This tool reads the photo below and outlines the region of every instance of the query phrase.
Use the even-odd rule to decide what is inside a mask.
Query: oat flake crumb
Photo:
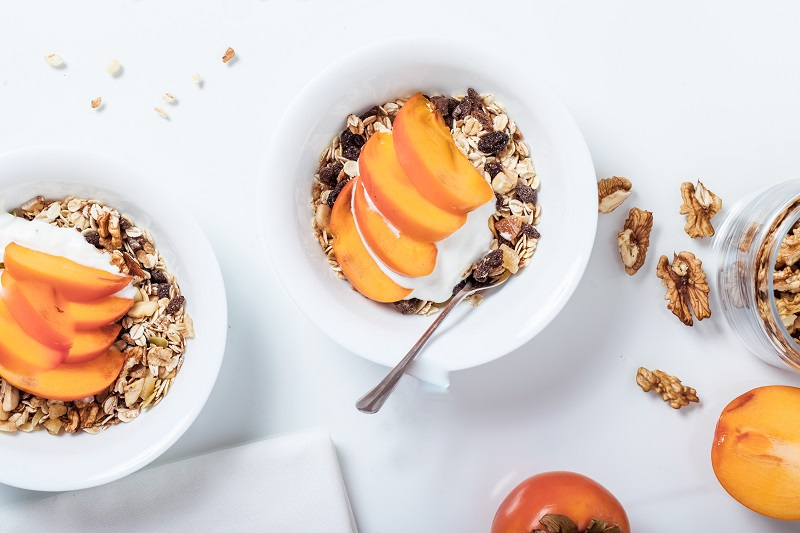
[[[175,102],[176,98],[173,94],[169,92],[165,92],[162,96],[162,100],[163,100],[168,103],[173,103]]]
[[[233,49],[229,47],[226,51],[222,58],[223,63],[227,63],[228,62],[235,56],[235,52]]]
[[[92,109],[96,109],[100,107],[102,104],[102,98],[100,97],[96,98],[91,101],[91,105]]]
[[[44,57],[47,64],[54,67],[59,67],[63,65],[64,61],[59,55],[55,54],[50,54]]]
[[[199,84],[202,82],[202,78],[200,74],[198,73],[197,73],[192,76],[192,79],[195,84]]]
[[[159,107],[155,107],[154,110],[162,117],[166,119],[168,119],[168,115],[167,114],[163,109]]]
[[[117,59],[112,59],[106,68],[107,73],[113,76],[117,75],[120,71],[121,67],[121,62]]]

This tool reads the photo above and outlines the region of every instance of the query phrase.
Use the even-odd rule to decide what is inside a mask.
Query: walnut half
[[[708,299],[709,287],[706,281],[706,276],[702,268],[702,262],[689,252],[683,251],[675,255],[671,266],[667,256],[661,256],[657,266],[657,274],[667,288],[665,300],[669,300],[668,308],[687,326],[693,326],[692,311],[699,322],[700,321],[711,316]]]
[[[687,406],[691,402],[699,402],[699,399],[694,388],[684,386],[678,378],[656,369],[651,371],[641,366],[637,371],[636,382],[644,392],[648,392],[652,390],[661,395],[662,399],[675,409],[679,409],[683,406]]]
[[[610,213],[620,205],[630,196],[632,185],[630,181],[623,177],[612,176],[614,177],[601,179],[598,183],[598,210],[602,213]]]
[[[653,216],[651,212],[639,209],[634,207],[630,211],[622,231],[618,235],[617,240],[622,260],[625,266],[625,271],[630,275],[635,275],[644,263],[649,245],[649,239],[653,223]]]
[[[681,193],[683,200],[679,213],[687,215],[686,223],[684,229],[687,234],[692,238],[699,238],[713,236],[715,232],[710,219],[722,208],[722,200],[704,187],[704,186],[699,180],[696,187],[689,182],[684,182],[681,186]]]

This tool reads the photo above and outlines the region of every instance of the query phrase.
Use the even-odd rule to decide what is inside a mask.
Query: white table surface
[[[688,329],[668,312],[654,267],[659,254],[688,249],[713,265],[710,242],[692,242],[681,229],[679,184],[698,178],[724,199],[724,212],[753,188],[797,176],[800,161],[800,5],[790,2],[502,2],[449,2],[304,1],[248,0],[217,2],[92,1],[79,3],[54,1],[3,3],[0,18],[0,151],[37,144],[54,144],[96,149],[133,163],[181,195],[206,232],[219,257],[228,292],[229,338],[223,367],[211,398],[192,428],[154,465],[246,441],[313,428],[330,428],[361,532],[486,531],[501,500],[516,483],[533,473],[555,469],[577,470],[602,482],[624,503],[635,531],[729,531],[789,532],[798,526],[758,516],[731,499],[716,481],[708,457],[717,416],[730,399],[756,386],[800,383],[799,377],[764,364],[721,330],[718,315]],[[346,52],[379,39],[410,34],[434,34],[482,42],[539,74],[565,102],[585,134],[599,177],[622,174],[634,182],[635,193],[618,212],[600,217],[594,253],[582,282],[566,308],[544,332],[519,350],[483,367],[454,373],[449,392],[436,391],[408,378],[377,416],[357,413],[352,403],[386,372],[332,344],[284,295],[260,247],[257,188],[259,166],[277,121],[289,101],[321,68]],[[632,279],[621,268],[614,240],[629,207],[653,210],[656,222],[647,265]],[[636,387],[633,377],[639,365],[670,371],[698,390],[702,405],[676,412]],[[0,487],[0,505],[43,496],[5,486]],[[53,70],[41,58],[55,51],[67,61],[67,69]],[[125,72],[113,79],[104,70],[111,58],[120,58]],[[238,62],[224,66],[219,58],[229,45],[237,51]],[[180,102],[172,107],[160,100],[163,92],[172,91]],[[106,106],[99,113],[88,102],[101,95]],[[151,110],[160,104],[172,117],[168,122]],[[191,82],[196,71],[206,80],[201,89]]]

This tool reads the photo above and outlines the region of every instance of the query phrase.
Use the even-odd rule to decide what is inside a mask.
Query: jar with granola
[[[715,240],[715,250],[717,258],[717,274],[716,295],[720,304],[725,323],[758,357],[777,367],[800,371],[800,180],[790,180],[765,189],[735,207],[724,222]]]

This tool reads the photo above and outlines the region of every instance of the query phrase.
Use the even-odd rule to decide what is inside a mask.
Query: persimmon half
[[[585,532],[593,522],[604,522],[606,528],[617,527],[620,533],[630,533],[630,527],[627,515],[621,504],[613,494],[600,484],[590,478],[573,472],[561,471],[552,471],[538,474],[528,478],[514,488],[502,502],[494,518],[490,533],[529,533],[535,530],[549,531],[542,521],[547,516],[559,515],[567,518],[577,526],[578,532]]]

